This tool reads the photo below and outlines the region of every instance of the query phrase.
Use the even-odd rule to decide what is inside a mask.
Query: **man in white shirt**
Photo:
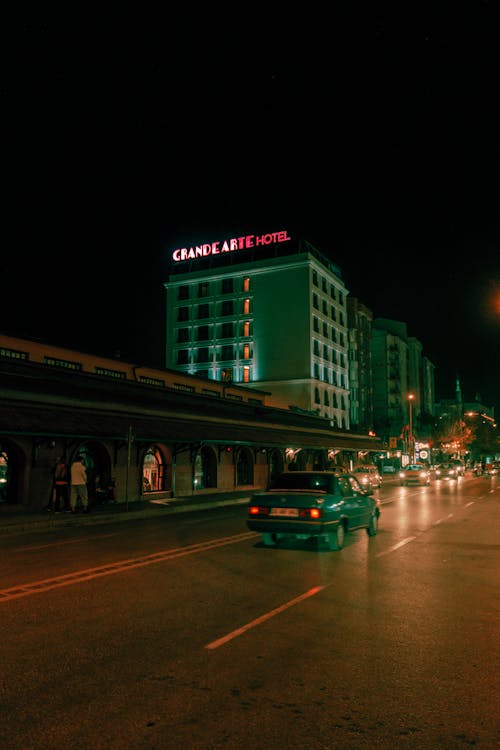
[[[86,469],[81,456],[77,455],[74,460],[71,466],[71,492],[70,496],[71,512],[76,514],[76,509],[78,498],[79,496],[85,513],[89,513],[88,502],[87,479]]]

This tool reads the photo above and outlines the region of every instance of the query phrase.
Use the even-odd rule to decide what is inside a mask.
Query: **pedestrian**
[[[69,474],[67,465],[65,459],[61,456],[57,461],[54,470],[54,488],[55,492],[54,497],[54,511],[57,513],[70,510],[69,489]]]
[[[70,494],[71,512],[76,514],[77,503],[79,497],[82,504],[84,513],[89,513],[87,483],[87,473],[81,456],[77,454],[71,466],[71,490]]]

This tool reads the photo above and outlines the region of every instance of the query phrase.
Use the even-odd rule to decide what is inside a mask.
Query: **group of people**
[[[80,499],[84,514],[89,512],[89,507],[87,483],[88,479],[86,470],[82,456],[76,455],[69,470],[64,457],[59,457],[53,471],[53,485],[47,510],[59,513],[64,511],[73,513],[77,512],[78,499]]]

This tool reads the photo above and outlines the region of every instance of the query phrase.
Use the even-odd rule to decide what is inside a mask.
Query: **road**
[[[433,482],[431,486],[403,488],[386,477],[379,493],[383,504],[378,535],[370,539],[363,530],[347,536],[344,550],[333,553],[298,541],[273,550],[262,546],[259,536],[245,529],[245,508],[240,506],[130,522],[65,528],[2,539],[0,574],[0,654],[1,662],[0,747],[4,750],[122,750],[282,750],[397,750],[404,748],[423,750],[495,749],[500,746],[499,634],[500,612],[500,480],[466,477],[457,483]]]

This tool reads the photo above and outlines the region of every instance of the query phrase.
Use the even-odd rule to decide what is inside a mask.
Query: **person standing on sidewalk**
[[[69,472],[64,457],[59,457],[54,469],[54,488],[55,492],[54,499],[54,509],[56,513],[70,510],[69,487]]]
[[[71,466],[71,490],[70,494],[71,512],[76,513],[77,502],[79,496],[82,504],[84,513],[89,513],[87,483],[87,476],[85,467],[81,456],[77,455],[74,460]]]

